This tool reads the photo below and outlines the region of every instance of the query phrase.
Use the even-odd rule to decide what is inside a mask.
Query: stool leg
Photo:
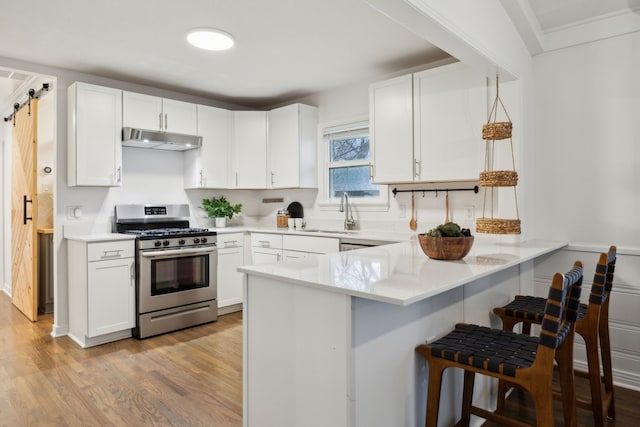
[[[429,369],[429,373],[427,401],[426,416],[425,427],[436,427],[437,425],[440,399],[442,377],[445,366],[437,359],[428,359]]]
[[[532,397],[534,401],[536,416],[536,426],[553,426],[554,424],[553,407],[551,387],[552,385],[550,380],[545,388],[548,388],[548,393],[532,393]]]
[[[470,423],[471,409],[473,396],[473,392],[475,376],[475,372],[464,370],[464,386],[463,391],[462,410],[462,414],[461,421],[456,425],[464,426],[468,427]]]
[[[569,335],[556,351],[556,359],[558,362],[558,370],[561,389],[564,421],[565,426],[576,427],[577,423],[576,401],[575,392],[573,361],[573,345],[574,347],[573,333],[570,333]],[[537,425],[544,425],[539,423]]]
[[[526,335],[530,335],[531,327],[531,322],[525,321],[524,320],[522,327],[522,334]]]
[[[594,422],[596,427],[603,427],[603,410],[601,384],[601,380],[599,360],[598,337],[599,331],[585,331],[582,335],[585,342],[588,370],[588,374],[590,386],[591,398],[591,407],[593,412]]]
[[[497,399],[496,408],[496,414],[503,414],[504,411],[506,394],[509,388],[506,382],[499,380],[498,383]]]
[[[612,368],[610,342],[608,322],[608,311],[609,305],[607,300],[603,305],[600,317],[599,326],[600,346],[602,363],[603,365],[605,389],[606,394],[610,396],[609,405],[607,415],[608,419],[615,420],[614,388],[613,387]]]

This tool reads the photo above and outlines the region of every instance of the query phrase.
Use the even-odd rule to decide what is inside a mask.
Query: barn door
[[[37,163],[37,99],[32,99],[30,103],[15,113],[14,120],[12,144],[12,232],[12,303],[32,321],[37,321],[37,235],[36,231],[37,217],[37,200],[36,193],[37,177],[36,173]]]

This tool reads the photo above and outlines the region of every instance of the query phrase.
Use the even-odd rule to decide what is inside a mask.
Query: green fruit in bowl
[[[435,237],[470,237],[471,233],[469,229],[461,228],[458,224],[451,222],[443,224],[431,229],[425,233],[426,236]]]

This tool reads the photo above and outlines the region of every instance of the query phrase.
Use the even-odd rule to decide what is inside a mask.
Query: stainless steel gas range
[[[137,324],[132,334],[139,339],[217,320],[217,273],[216,232],[206,229],[189,227],[189,205],[181,205],[116,205],[114,219],[116,232],[136,235],[136,292]]]

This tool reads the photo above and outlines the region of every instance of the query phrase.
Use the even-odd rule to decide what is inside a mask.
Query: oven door
[[[217,258],[215,245],[188,248],[139,250],[139,259],[138,313],[145,313],[215,299],[217,295],[216,277],[217,273]]]

